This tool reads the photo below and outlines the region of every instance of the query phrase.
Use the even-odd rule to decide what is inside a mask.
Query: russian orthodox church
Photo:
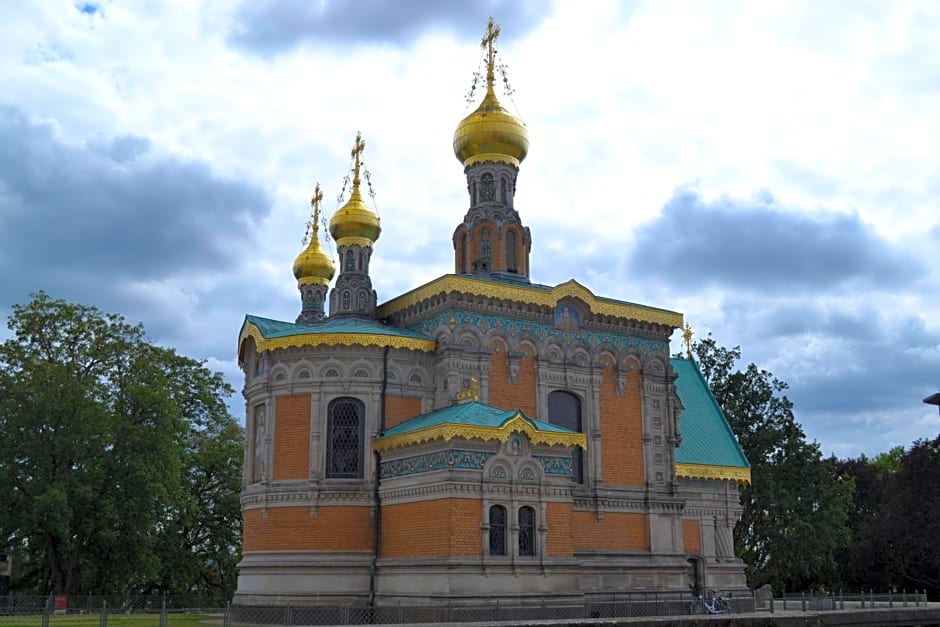
[[[738,487],[750,481],[749,465],[693,360],[670,357],[670,336],[684,325],[681,313],[595,295],[574,279],[553,287],[531,281],[531,235],[514,203],[516,184],[529,144],[526,128],[495,96],[495,41],[499,30],[491,21],[483,41],[487,64],[483,102],[457,126],[452,147],[467,176],[468,208],[453,233],[454,272],[378,304],[369,266],[381,232],[380,218],[364,201],[362,189],[364,141],[358,135],[354,145],[350,196],[328,222],[338,264],[322,248],[319,233],[321,191],[316,186],[308,243],[293,265],[302,307],[293,323],[248,315],[239,334],[238,357],[244,372],[247,419],[243,493],[244,539],[236,602],[247,604],[461,602],[507,597],[572,597],[624,591],[687,591],[691,588],[744,589],[744,564],[734,556],[732,530],[741,513]]]

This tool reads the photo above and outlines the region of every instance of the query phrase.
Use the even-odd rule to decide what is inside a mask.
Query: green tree
[[[16,558],[15,587],[40,593],[132,592],[158,587],[171,567],[178,573],[224,562],[226,574],[237,554],[237,541],[229,530],[240,531],[240,517],[230,501],[237,498],[241,460],[239,427],[228,414],[223,398],[233,392],[219,374],[210,372],[200,363],[148,342],[140,325],[130,325],[120,316],[55,299],[41,292],[27,305],[15,305],[8,324],[14,336],[0,345],[0,494],[6,495],[0,514],[0,542],[6,541]],[[177,591],[197,587],[197,578],[180,574],[172,579]],[[190,526],[214,526],[214,532],[194,531],[192,537],[179,532],[183,519],[195,521]],[[214,541],[219,553],[209,554]]]
[[[741,491],[743,515],[736,528],[736,552],[747,564],[748,584],[754,588],[770,582],[776,591],[798,590],[831,585],[837,578],[836,550],[846,545],[849,535],[846,521],[851,502],[852,483],[838,480],[832,466],[823,459],[817,443],[808,441],[793,414],[793,404],[783,393],[788,385],[751,363],[743,370],[737,369],[741,349],[720,347],[710,336],[695,342],[693,349],[701,369],[751,465],[752,483]]]

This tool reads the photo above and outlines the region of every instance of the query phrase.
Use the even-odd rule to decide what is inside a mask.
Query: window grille
[[[535,518],[535,512],[533,508],[528,506],[520,507],[518,514],[519,522],[519,532],[518,539],[520,556],[532,556],[536,555]]]
[[[328,419],[326,474],[328,478],[362,478],[363,405],[359,400],[346,398],[334,400],[329,406]]]
[[[480,200],[483,202],[491,202],[496,200],[496,193],[495,182],[493,176],[487,173],[481,177],[481,181]]]
[[[501,505],[495,505],[490,507],[489,512],[489,551],[490,555],[506,555],[507,512],[505,507]]]

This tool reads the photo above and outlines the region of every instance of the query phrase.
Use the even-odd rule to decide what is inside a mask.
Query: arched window
[[[483,265],[483,269],[488,269],[491,258],[492,250],[492,246],[490,230],[485,228],[481,232],[480,255],[480,260]]]
[[[355,271],[355,261],[354,254],[352,250],[347,250],[345,256],[345,270],[350,271]]]
[[[532,507],[525,506],[519,509],[518,514],[518,547],[520,556],[536,556],[535,512]]]
[[[495,183],[492,174],[486,173],[481,178],[480,200],[483,202],[491,202],[495,200],[496,194]]]
[[[363,473],[362,463],[363,451],[364,406],[361,401],[351,398],[340,398],[329,403],[328,414],[326,464],[326,478],[361,478]]]
[[[508,204],[506,179],[501,177],[500,182],[500,193],[501,191],[500,199],[503,203]]]
[[[358,294],[358,311],[365,311],[366,305],[366,292],[361,290]]]
[[[358,269],[359,271],[363,271],[363,253],[359,251],[358,256]]]
[[[256,405],[254,412],[253,463],[252,479],[255,483],[262,481],[264,473],[264,459],[265,455],[264,440],[265,416],[265,405]]]
[[[351,295],[349,290],[344,290],[342,294],[342,310],[349,310],[351,306]]]
[[[501,505],[495,505],[490,507],[489,512],[489,555],[506,555],[507,519],[507,511],[505,507]]]
[[[548,395],[548,422],[578,432],[582,432],[581,400],[574,394],[564,391],[554,391]],[[583,483],[583,453],[581,448],[574,448],[572,455],[572,480],[578,483]]]
[[[467,273],[468,245],[468,237],[467,233],[463,233],[460,238],[460,267],[459,269],[460,273]]]
[[[506,238],[506,250],[507,270],[511,272],[517,272],[516,261],[516,235],[514,230],[510,229],[507,233]]]

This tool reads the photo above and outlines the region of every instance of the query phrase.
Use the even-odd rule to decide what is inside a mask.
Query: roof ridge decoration
[[[380,305],[377,314],[382,319],[439,294],[461,292],[477,296],[519,301],[554,308],[562,298],[571,297],[582,300],[594,314],[631,319],[677,328],[683,327],[683,315],[677,312],[595,296],[589,289],[572,279],[546,290],[530,284],[506,284],[466,276],[447,274]]]
[[[306,333],[299,333],[274,337],[267,337],[259,326],[247,315],[238,338],[238,357],[242,361],[244,343],[249,337],[254,340],[257,352],[280,349],[319,346],[369,346],[398,348],[426,352],[435,351],[437,344],[435,340],[376,332],[361,332],[347,331],[343,332],[317,331],[316,325],[309,325],[310,331]]]
[[[373,449],[377,452],[438,440],[448,441],[457,438],[507,442],[513,433],[523,434],[534,444],[544,444],[550,446],[576,446],[586,450],[587,446],[586,435],[582,433],[540,430],[535,423],[520,410],[516,411],[498,427],[446,423],[388,436],[377,437],[373,442]]]

